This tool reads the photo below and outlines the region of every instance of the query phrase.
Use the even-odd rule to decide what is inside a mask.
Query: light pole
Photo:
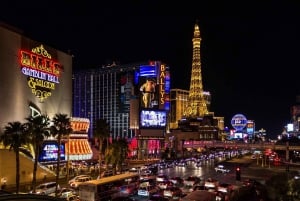
[[[287,140],[286,145],[286,171],[289,172],[289,143]]]
[[[67,139],[67,162],[66,166],[67,172],[66,177],[66,181],[69,181],[69,162],[70,148],[70,134],[68,134]]]

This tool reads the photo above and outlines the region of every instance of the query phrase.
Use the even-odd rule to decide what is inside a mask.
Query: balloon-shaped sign
[[[231,123],[232,127],[238,131],[240,131],[244,129],[246,127],[247,123],[247,119],[244,115],[240,114],[236,114],[236,116],[235,114],[231,120]]]

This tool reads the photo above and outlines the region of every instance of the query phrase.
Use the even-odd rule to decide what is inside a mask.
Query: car
[[[57,190],[57,196],[60,197],[65,198],[70,196],[71,195],[75,195],[77,194],[75,190],[71,188],[66,188],[64,187]],[[56,196],[54,191],[53,193],[49,194],[49,196]]]
[[[230,170],[226,168],[222,165],[219,165],[215,167],[215,171],[218,172],[225,173],[229,173],[230,171]]]
[[[193,187],[193,191],[200,190],[205,190],[205,186],[203,185],[198,184]]]
[[[174,198],[172,199],[176,198],[180,198],[183,194],[182,190],[178,187],[177,187],[171,186],[173,187],[167,187],[167,188],[163,190],[163,196],[165,197]]]
[[[111,201],[135,201],[135,199],[127,196],[116,196],[118,197],[114,197]]]
[[[226,183],[222,183],[217,186],[217,190],[218,192],[230,194],[233,189],[233,185],[231,184]]]
[[[259,182],[253,179],[246,179],[244,180],[243,181],[243,185],[242,183],[243,186],[252,187],[257,186],[258,183],[259,185]]]
[[[86,176],[88,177],[80,177],[76,179],[71,184],[70,182],[70,187],[76,189],[77,189],[79,184],[84,182],[92,180],[92,177],[90,176]]]
[[[57,184],[57,189],[60,189],[60,185],[55,182],[48,182],[46,183],[41,184],[36,187],[35,194],[48,195],[54,193],[55,193],[56,187]],[[30,193],[33,193],[33,191],[30,191]]]
[[[154,178],[155,177],[150,170],[145,170],[147,171],[142,171],[140,174],[140,178],[141,180],[144,179]]]
[[[163,182],[168,180],[168,176],[164,174],[160,174],[156,176],[156,182]]]
[[[149,201],[169,201],[169,198],[164,197],[160,194],[154,194],[150,196],[148,200]]]
[[[173,181],[173,184],[178,186],[182,185],[184,180],[180,177],[176,176],[178,177],[173,177],[169,179],[172,183]]]
[[[162,182],[157,182],[156,186],[157,185],[160,189],[165,189],[170,186],[174,186],[173,182],[169,181],[166,181]]]
[[[155,178],[148,178],[150,179],[145,179],[139,180],[139,187],[149,186],[150,185],[154,185],[152,186],[156,185],[156,181]]]
[[[141,185],[138,190],[138,195],[141,196],[150,196],[154,194],[158,193],[158,188],[157,190],[156,186],[152,185],[147,185],[149,186],[145,186],[141,187]]]
[[[101,173],[101,177],[99,176],[96,178],[99,179],[105,177],[113,176],[114,175],[112,170],[106,170]]]
[[[186,178],[185,177],[184,181],[183,181],[185,186],[193,186],[199,183],[200,183],[201,179],[198,177],[194,176],[190,176]]]
[[[141,172],[149,170],[149,166],[147,165],[143,165],[145,166],[141,166],[140,169]]]
[[[211,191],[216,191],[219,184],[219,181],[215,179],[209,178],[206,180],[205,179],[204,185],[206,190]]]
[[[120,196],[124,196],[135,195],[137,192],[138,188],[138,184],[134,182],[132,183],[130,183],[130,184],[119,187],[119,194]]]
[[[133,167],[131,168],[127,171],[135,173],[139,173],[141,171],[137,168]]]
[[[79,175],[77,176],[76,176],[70,180],[68,181],[69,185],[77,179],[81,177],[87,177],[90,175]]]
[[[69,195],[64,196],[66,197],[61,197],[63,198],[67,201],[78,201],[79,199],[77,195],[76,195],[69,194]]]

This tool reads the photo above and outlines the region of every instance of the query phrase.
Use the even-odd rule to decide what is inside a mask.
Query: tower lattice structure
[[[190,86],[189,94],[188,103],[185,114],[189,117],[202,117],[206,114],[208,114],[208,110],[205,98],[204,99],[203,88],[201,70],[201,64],[200,47],[201,43],[200,30],[198,24],[196,23],[194,27],[194,35],[192,40],[193,44],[192,68]]]

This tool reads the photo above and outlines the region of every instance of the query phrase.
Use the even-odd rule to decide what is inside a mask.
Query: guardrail
[[[281,144],[277,144],[269,142],[256,143],[252,143],[232,142],[228,142],[210,141],[195,141],[194,143],[186,144],[183,145],[184,148],[197,148],[202,147],[213,148],[217,148],[219,147],[233,149],[241,148],[254,149],[254,148],[259,149],[265,149],[282,150],[286,150],[287,148],[290,150],[300,151],[300,146],[292,145],[286,146],[288,145]]]
[[[67,201],[63,198],[58,198],[50,196],[41,195],[31,194],[6,194],[4,195],[0,195],[0,201],[17,201],[15,200],[22,201],[42,201],[40,200],[47,201]]]

